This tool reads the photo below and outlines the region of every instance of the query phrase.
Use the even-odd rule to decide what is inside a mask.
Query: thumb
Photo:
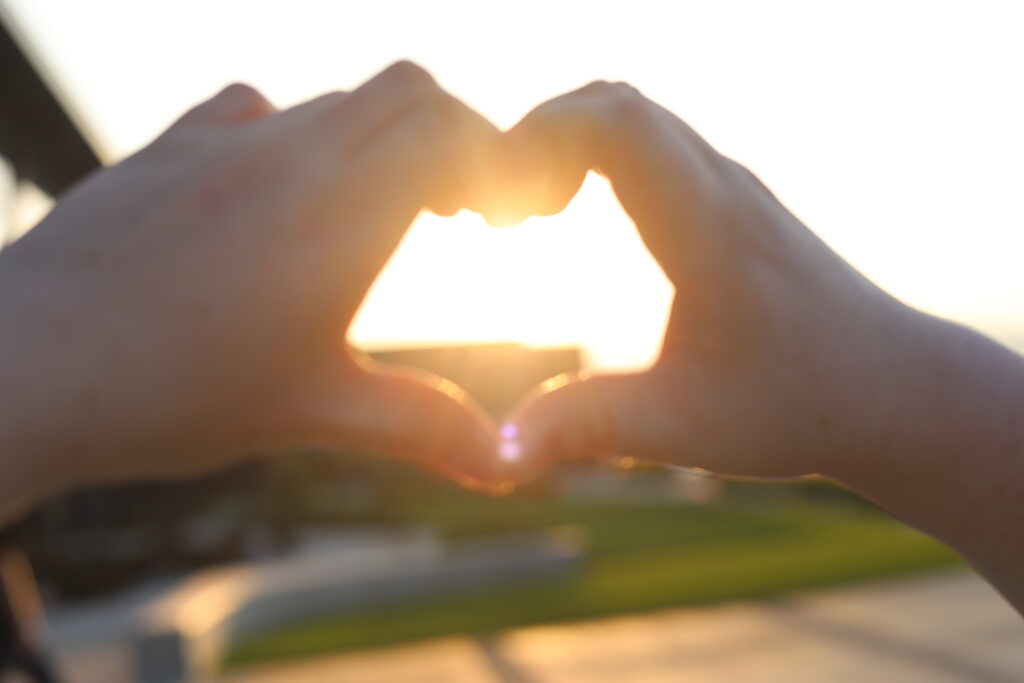
[[[467,204],[467,208],[481,214],[494,228],[514,225],[532,216],[549,216],[561,212],[578,192],[588,172],[588,167],[576,149],[578,136],[556,135],[536,113],[531,113],[512,129],[502,135],[496,153],[492,155],[492,169],[486,180],[494,187],[490,193],[480,193]]]
[[[661,459],[672,428],[662,402],[658,400],[659,391],[656,380],[648,373],[597,376],[588,378],[561,376],[547,381],[515,408],[501,429],[499,452],[511,476],[517,480],[529,480],[557,461],[586,459],[605,456],[630,456]]]
[[[509,491],[507,478],[496,456],[497,430],[494,421],[459,388],[448,380],[409,368],[373,365],[372,369],[351,369],[335,381],[310,392],[299,404],[299,415],[290,421],[289,431],[304,445],[331,450],[359,451],[408,460],[456,481],[466,488],[497,494]]]

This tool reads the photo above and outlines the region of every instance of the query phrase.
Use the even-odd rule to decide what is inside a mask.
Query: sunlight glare
[[[811,0],[674,3],[645,0],[619,5],[572,1],[521,0],[494,30],[494,9],[486,3],[452,0],[435,3],[336,3],[312,0],[294,8],[253,0],[180,0],[173,11],[154,12],[148,3],[114,0],[77,3],[52,0],[0,0],[30,35],[76,119],[110,162],[143,145],[188,107],[233,81],[251,82],[284,107],[330,89],[350,90],[395,59],[409,58],[428,67],[445,87],[503,128],[546,99],[596,79],[625,80],[683,118],[721,152],[748,165],[805,223],[868,277],[910,304],[973,324],[1024,350],[1024,283],[1019,262],[1024,248],[1024,207],[1018,199],[1024,180],[1024,99],[1018,86],[1024,50],[1019,34],[1024,8],[1020,3],[953,3],[871,0],[843,9]],[[440,343],[510,340],[536,345],[582,343],[591,366],[611,368],[641,367],[655,356],[671,292],[603,183],[591,179],[566,213],[499,232],[469,213],[446,219],[423,215],[376,286],[355,327],[353,340],[367,349]],[[568,30],[584,16],[587,30]]]
[[[462,342],[516,341],[531,346],[580,345],[589,364],[618,369],[640,368],[652,362],[658,350],[672,295],[671,287],[603,179],[592,175],[567,209],[557,216],[531,219],[511,229],[494,229],[476,214],[464,212],[447,219],[426,213],[416,222],[374,286],[356,318],[350,337],[355,344],[371,348]]]

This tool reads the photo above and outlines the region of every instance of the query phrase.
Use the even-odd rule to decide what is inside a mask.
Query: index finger
[[[634,220],[646,245],[671,277],[692,259],[703,260],[712,244],[721,245],[725,235],[717,234],[718,219],[730,210],[737,199],[729,180],[735,173],[733,166],[685,123],[629,85],[602,81],[550,100],[530,112],[508,133],[510,162],[526,180],[509,188],[507,206],[517,212],[520,220],[531,215],[544,215],[560,211],[575,193],[588,169],[606,175],[627,214]],[[503,208],[485,207],[489,220]]]

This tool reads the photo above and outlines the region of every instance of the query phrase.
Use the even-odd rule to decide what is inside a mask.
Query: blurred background
[[[567,681],[859,681],[872,674],[893,681],[1007,681],[1024,679],[1024,629],[1015,615],[946,549],[825,483],[765,486],[648,468],[624,458],[619,467],[562,468],[505,500],[481,499],[405,466],[352,454],[300,453],[243,466],[188,484],[139,484],[79,492],[46,505],[5,533],[0,574],[8,596],[0,612],[16,615],[30,653],[68,681]],[[282,108],[332,89],[350,89],[396,59],[411,58],[432,71],[444,86],[505,128],[546,98],[597,79],[629,81],[683,117],[719,149],[746,164],[837,251],[897,297],[1024,349],[1024,179],[1023,8],[1016,2],[773,2],[199,2],[4,0],[0,4],[0,233],[7,244],[34,225],[64,188],[95,167],[116,162],[151,139],[191,105],[236,80],[257,86]],[[472,214],[420,217],[372,290],[351,333],[354,342],[381,359],[423,367],[457,382],[499,418],[526,390],[554,374],[579,369],[641,369],[655,358],[672,291],[603,180],[591,176],[566,212],[499,232]]]

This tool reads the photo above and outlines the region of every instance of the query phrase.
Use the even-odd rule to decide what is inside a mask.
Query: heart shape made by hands
[[[478,143],[485,151],[468,162],[469,173],[459,195],[441,199],[413,226],[368,295],[350,335],[358,345],[375,336],[416,337],[437,343],[455,338],[523,339],[536,343],[579,342],[581,322],[594,339],[621,337],[624,323],[637,337],[646,337],[647,346],[624,361],[621,349],[612,362],[619,366],[641,366],[655,354],[671,299],[671,288],[603,180],[594,176],[583,184],[591,165],[571,138],[557,139],[532,129],[530,116],[521,125],[502,135],[487,123],[473,131],[474,136],[493,129],[498,141]],[[436,468],[469,487],[504,493],[521,477],[517,466],[516,426],[505,424],[498,432],[492,461],[466,472],[466,464]],[[463,403],[473,400],[442,377],[432,380]],[[466,207],[500,230],[488,230],[470,212],[449,218]],[[578,192],[586,196],[568,211],[563,211]],[[548,388],[568,380],[557,378],[544,384]],[[409,282],[424,283],[410,292]],[[643,303],[638,306],[634,297],[640,293]],[[500,148],[498,164],[492,150]]]
[[[489,458],[452,458],[438,468],[479,488],[502,491],[532,477],[556,460],[625,455],[742,476],[785,477],[815,472],[814,453],[842,451],[851,441],[839,430],[820,430],[809,436],[804,426],[806,416],[823,412],[823,395],[838,405],[880,409],[880,403],[861,394],[878,367],[870,355],[850,354],[843,382],[837,384],[833,349],[846,348],[856,329],[878,329],[877,312],[888,308],[888,300],[812,235],[749,170],[722,156],[682,121],[625,84],[595,83],[541,105],[505,134],[476,123],[479,155],[469,154],[457,192],[431,206],[438,214],[451,215],[463,207],[484,215],[493,226],[508,226],[530,216],[550,216],[563,211],[591,170],[607,177],[621,206],[635,224],[643,245],[681,295],[664,294],[669,314],[655,364],[642,372],[550,380],[527,396],[491,432],[495,441]],[[565,254],[565,278],[572,278],[572,267],[584,249]],[[807,331],[808,320],[833,320]],[[607,278],[616,279],[615,262],[608,262]],[[860,423],[879,422],[869,414]],[[847,312],[836,322],[835,310]]]
[[[636,369],[647,366],[657,353],[673,291],[602,178],[590,176],[570,205],[556,216],[531,218],[513,227],[491,230],[480,216],[466,211],[450,218],[425,213],[414,223],[369,293],[349,335],[358,348],[393,348],[411,338],[419,348],[514,341],[527,347],[519,350],[466,350],[463,355],[424,350],[415,357],[433,372],[457,382],[498,418],[547,374],[570,370],[570,366],[531,370],[520,365],[534,362],[526,349],[578,348],[585,365],[595,364],[605,368]],[[413,362],[411,353],[382,354],[385,362]],[[456,359],[464,357],[471,367],[464,368]]]

